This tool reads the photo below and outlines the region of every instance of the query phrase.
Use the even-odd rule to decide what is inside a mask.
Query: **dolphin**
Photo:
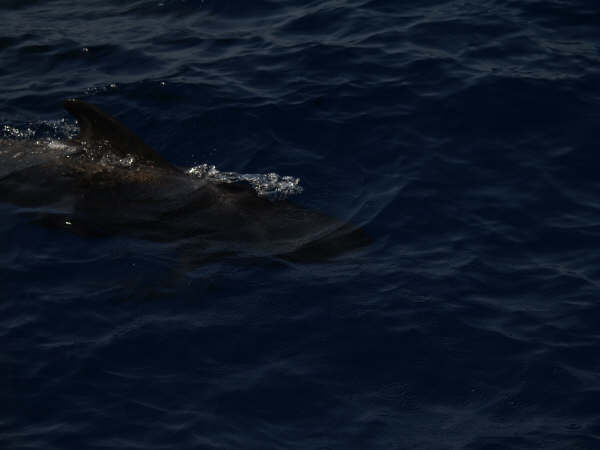
[[[217,257],[272,257],[301,262],[323,261],[356,251],[371,244],[372,240],[363,229],[298,205],[288,200],[272,200],[262,197],[246,182],[220,183],[197,177],[170,163],[123,124],[96,106],[77,99],[64,100],[64,108],[77,119],[80,130],[75,138],[63,141],[0,140],[0,202],[20,205],[32,220],[46,226],[61,228],[88,237],[114,236],[120,234],[151,241],[176,243],[193,261],[205,261]]]

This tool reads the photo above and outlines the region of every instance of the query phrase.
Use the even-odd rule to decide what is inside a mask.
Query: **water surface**
[[[326,263],[297,264],[268,259],[255,262],[215,261],[182,270],[178,255],[170,246],[123,237],[93,239],[34,225],[14,205],[0,204],[0,336],[0,444],[6,449],[230,449],[592,449],[600,447],[599,302],[600,187],[597,150],[600,115],[600,9],[594,1],[520,0],[387,2],[379,0],[283,1],[86,1],[3,1],[0,10],[0,121],[3,137],[64,139],[76,132],[76,124],[61,107],[63,98],[79,97],[111,112],[174,164],[226,173],[288,176],[304,189],[290,200],[364,227],[376,242],[366,252]]]

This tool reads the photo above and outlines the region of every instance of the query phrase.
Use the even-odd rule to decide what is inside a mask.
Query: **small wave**
[[[303,189],[300,185],[300,179],[292,176],[281,176],[275,173],[259,174],[242,174],[234,172],[220,172],[214,165],[202,164],[191,168],[187,171],[191,175],[214,182],[227,183],[233,183],[241,181],[246,181],[252,186],[259,196],[274,199],[283,199],[289,196],[302,193]]]

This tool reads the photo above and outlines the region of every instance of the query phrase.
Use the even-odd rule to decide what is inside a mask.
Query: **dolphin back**
[[[77,99],[68,99],[64,101],[64,108],[77,119],[80,127],[80,134],[75,140],[85,145],[96,153],[101,152],[112,153],[120,157],[132,156],[143,162],[156,166],[175,169],[172,165],[149,146],[131,130],[113,117],[96,106]]]

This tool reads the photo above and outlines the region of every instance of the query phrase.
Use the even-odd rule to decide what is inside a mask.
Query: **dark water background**
[[[294,201],[364,226],[377,242],[363,254],[321,264],[247,264],[218,260],[180,274],[173,270],[177,257],[167,246],[124,238],[89,239],[29,224],[12,205],[0,205],[0,448],[9,449],[594,449],[600,447],[600,185],[598,148],[600,121],[600,6],[596,0],[385,1],[381,0],[282,1],[99,1],[3,0],[0,4],[0,123],[36,135],[62,135],[74,122],[61,107],[62,98],[78,97],[102,106],[127,124],[171,161],[184,166],[206,163],[242,173],[276,173],[300,177],[304,190]]]

